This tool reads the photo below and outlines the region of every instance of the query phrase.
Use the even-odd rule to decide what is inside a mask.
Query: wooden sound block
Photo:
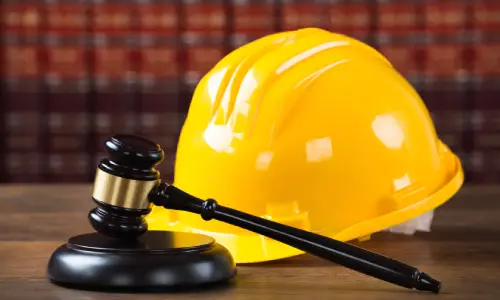
[[[83,234],[73,237],[54,251],[48,265],[48,278],[54,283],[75,288],[90,289],[163,289],[205,286],[230,280],[236,273],[236,266],[229,251],[209,236],[191,233],[160,231],[148,231],[136,240],[115,239],[96,233]]]

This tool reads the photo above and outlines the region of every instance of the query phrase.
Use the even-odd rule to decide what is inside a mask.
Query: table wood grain
[[[215,299],[219,300],[230,299],[273,299],[386,299],[500,299],[500,187],[483,186],[475,187],[464,187],[455,198],[437,210],[432,232],[408,236],[380,233],[374,235],[370,241],[356,244],[368,249],[413,265],[443,282],[442,294],[437,295],[404,289],[355,272],[309,255],[304,255],[277,261],[252,265],[238,265],[238,275],[230,284],[211,289],[177,293],[131,294],[73,290],[57,286],[49,282],[45,276],[46,265],[53,250],[71,236],[92,230],[87,221],[87,212],[92,208],[91,185],[5,185],[0,187],[0,279],[0,299],[68,299],[77,300],[112,299]]]

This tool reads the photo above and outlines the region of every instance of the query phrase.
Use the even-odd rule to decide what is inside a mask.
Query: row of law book
[[[192,85],[228,52],[245,43],[273,32],[308,27],[318,27],[357,38],[371,44],[388,57],[397,69],[406,76],[445,77],[463,76],[464,71],[471,76],[499,76],[498,68],[500,20],[500,3],[494,0],[482,1],[322,1],[216,1],[210,0],[198,1],[102,1],[89,3],[85,1],[19,1],[6,1],[2,8],[2,31],[5,65],[2,76],[14,77],[49,76],[54,84],[65,79],[88,77],[98,81],[97,86],[106,85],[105,81],[115,79],[152,85],[159,80],[180,79]]]
[[[2,158],[7,165],[0,170],[10,180],[39,180],[49,178],[61,178],[77,162],[88,167],[79,167],[72,176],[65,176],[64,180],[83,180],[89,177],[90,168],[95,165],[103,150],[103,142],[111,134],[121,132],[129,132],[148,136],[162,145],[171,162],[174,160],[177,140],[186,116],[187,109],[181,106],[189,104],[191,93],[173,93],[169,92],[153,94],[124,91],[80,93],[76,91],[55,92],[20,91],[3,93],[1,106],[3,121],[0,129],[2,137],[1,146]],[[468,177],[482,182],[496,180],[499,166],[495,163],[500,157],[500,115],[500,87],[498,80],[491,80],[466,85],[460,81],[436,81],[418,85],[414,85],[422,97],[430,112],[440,138],[462,157],[466,169],[476,175]],[[26,162],[39,162],[39,168],[31,167],[20,167]],[[171,163],[163,169],[164,174],[171,175],[173,171]]]

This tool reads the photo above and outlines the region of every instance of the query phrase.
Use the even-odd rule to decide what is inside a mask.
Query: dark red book
[[[273,33],[278,22],[277,17],[277,1],[271,0],[242,0],[238,1],[233,1],[232,7],[234,15],[233,16],[233,35],[232,39],[233,47],[236,48],[251,41],[269,34]]]
[[[390,62],[397,71],[408,80],[420,80],[416,77],[422,78],[423,74],[422,73],[423,69],[422,62],[422,52],[425,51],[421,46],[416,45],[412,47],[405,44],[397,43],[383,43],[378,47],[378,51],[380,51]]]
[[[45,141],[41,137],[44,133],[44,120],[42,104],[43,100],[38,89],[39,83],[27,80],[7,82],[2,94],[2,107],[5,111],[3,112],[4,128],[2,135],[4,152],[1,156],[4,161],[4,168],[2,169],[3,177],[7,182],[39,182],[43,181],[47,157]]]
[[[338,1],[329,5],[327,9],[327,23],[329,24],[326,29],[336,33],[344,34],[363,41],[367,39],[370,33],[374,17],[372,13],[373,8],[367,1]],[[381,4],[380,6],[386,6]]]
[[[194,87],[201,78],[203,76],[221,60],[227,52],[225,46],[220,44],[200,41],[198,42],[194,41],[192,44],[187,45],[186,56],[186,66],[185,75],[186,82]]]
[[[31,36],[35,36],[41,33],[41,25],[43,24],[45,4],[43,2],[34,0],[3,0],[0,12],[0,21],[4,30],[8,33],[14,33],[20,35]]]
[[[325,1],[317,0],[291,0],[289,1],[284,1],[281,9],[282,13],[282,28],[285,30],[294,30],[306,27],[316,27],[327,28],[329,24],[328,19],[328,5]]]
[[[177,0],[154,0],[141,3],[134,7],[134,12],[137,17],[136,21],[140,29],[140,33],[144,35],[152,35],[161,37],[170,36],[177,36],[180,32],[180,25],[182,20],[181,11],[181,6]]]
[[[450,35],[456,34],[465,30],[467,25],[469,12],[468,1],[452,1],[447,0],[443,1],[426,1],[424,11],[425,22],[427,30],[435,34],[439,35],[443,34]]]
[[[38,42],[40,27],[43,17],[43,7],[39,2],[31,1],[3,1],[0,12],[2,41],[1,50],[1,90],[0,119],[2,120],[0,149],[2,162],[0,170],[2,180],[9,182],[43,182],[47,156],[45,144],[41,136],[45,133],[43,109],[44,92],[42,75],[44,71],[43,54],[43,49]]]
[[[191,0],[185,2],[183,5],[183,12],[185,17],[184,22],[185,29],[184,34],[185,38],[199,37],[222,38],[224,37],[228,25],[227,14],[227,10],[223,0]]]
[[[484,0],[480,1],[470,1],[473,10],[472,13],[472,18],[476,29],[489,34],[498,34],[498,30],[500,30],[500,3],[496,0]]]
[[[54,2],[43,6],[44,12],[44,20],[42,24],[43,33],[55,34],[59,36],[69,36],[85,34],[91,25],[88,14],[89,5],[83,1],[73,0]]]

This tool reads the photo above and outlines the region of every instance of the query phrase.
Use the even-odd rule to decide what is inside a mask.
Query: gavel
[[[200,215],[203,220],[209,221],[215,219],[259,234],[356,271],[407,288],[440,293],[441,283],[414,267],[343,242],[246,213],[221,205],[214,199],[200,199],[161,180],[160,172],[155,168],[164,160],[164,152],[158,144],[136,135],[115,135],[104,143],[109,156],[101,160],[97,168],[92,198],[97,205],[88,215],[91,224],[98,233],[115,239],[130,240],[136,239],[148,231],[148,227],[144,217],[150,212],[153,204],[168,209],[184,211]]]

